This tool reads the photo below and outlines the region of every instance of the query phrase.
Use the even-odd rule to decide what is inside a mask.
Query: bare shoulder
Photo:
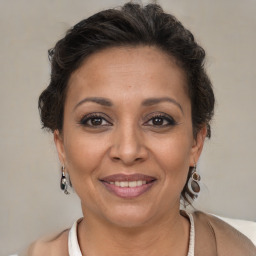
[[[56,235],[40,239],[31,244],[27,251],[25,255],[28,256],[46,256],[44,255],[51,256],[68,256],[68,234],[69,230],[65,230],[60,233]]]

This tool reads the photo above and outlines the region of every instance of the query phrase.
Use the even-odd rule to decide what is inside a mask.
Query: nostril
[[[126,143],[119,144],[115,144],[111,147],[109,149],[108,153],[110,158],[115,162],[122,162],[127,165],[132,165],[130,164],[138,163],[147,159],[148,155],[148,151],[147,150],[144,146],[137,144],[136,145],[127,143]]]

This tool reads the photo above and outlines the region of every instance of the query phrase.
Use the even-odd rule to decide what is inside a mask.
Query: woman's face
[[[167,218],[172,213],[178,213],[180,196],[185,183],[189,168],[198,160],[202,148],[205,135],[205,129],[201,130],[195,140],[193,136],[191,116],[191,105],[186,90],[186,81],[183,72],[172,59],[157,48],[143,46],[131,48],[125,47],[107,49],[92,55],[71,76],[64,109],[64,119],[63,130],[61,134],[55,131],[55,140],[60,160],[65,166],[69,174],[74,188],[80,198],[85,216],[93,218],[120,226],[137,226]]]

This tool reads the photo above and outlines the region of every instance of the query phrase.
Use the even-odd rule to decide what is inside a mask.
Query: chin
[[[144,225],[148,222],[153,218],[153,214],[148,210],[150,209],[139,209],[139,208],[135,206],[131,206],[123,207],[119,206],[121,207],[116,207],[116,209],[110,209],[109,214],[105,215],[105,218],[111,223],[119,227],[128,228],[138,228]]]

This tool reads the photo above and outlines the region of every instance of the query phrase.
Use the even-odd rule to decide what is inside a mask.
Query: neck
[[[78,227],[78,240],[83,255],[88,256],[100,255],[105,256],[131,256],[140,255],[138,256],[172,255],[187,256],[189,241],[189,221],[180,215],[178,210],[178,213],[169,214],[167,218],[161,218],[161,221],[152,222],[139,227],[122,227],[114,225],[110,223],[104,223],[104,221],[97,219],[92,215],[86,214],[85,218],[80,223]]]

